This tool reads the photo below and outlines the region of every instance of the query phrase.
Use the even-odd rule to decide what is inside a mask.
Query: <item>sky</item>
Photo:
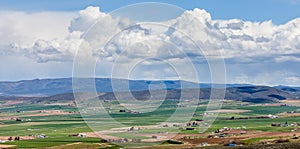
[[[229,0],[223,1],[217,0],[153,1],[166,4],[149,4],[132,5],[137,3],[150,2],[139,0],[68,0],[64,1],[58,0],[45,1],[33,0],[22,1],[18,0],[0,0],[0,65],[0,81],[9,81],[42,78],[89,77],[93,76],[100,77],[118,77],[134,79],[181,79],[200,82],[231,83],[242,83],[264,85],[281,85],[300,86],[300,71],[299,67],[300,59],[300,0]]]
[[[255,21],[260,21],[271,20],[277,24],[285,23],[290,20],[299,17],[300,4],[300,0],[242,0],[228,0],[224,1],[218,0],[187,0],[183,1],[161,0],[154,0],[150,1],[140,0],[77,0],[67,0],[63,1],[59,0],[46,0],[42,1],[38,0],[28,0],[24,1],[20,0],[0,0],[0,10],[6,10],[23,11],[30,12],[53,11],[76,11],[84,9],[89,6],[100,6],[102,11],[109,12],[124,6],[137,3],[146,2],[158,2],[167,3],[171,4],[176,5],[185,9],[202,8],[208,11],[212,14],[212,18],[217,19],[229,19],[236,18],[244,20]]]

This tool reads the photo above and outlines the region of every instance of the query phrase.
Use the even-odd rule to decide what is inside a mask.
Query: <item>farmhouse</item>
[[[80,132],[78,136],[82,138],[86,138],[86,134],[82,133],[81,134]]]
[[[221,133],[223,134],[219,134],[219,138],[224,138],[225,136],[225,134]]]
[[[286,127],[290,126],[295,127],[293,126],[298,126],[297,123],[294,123],[288,124],[288,122],[284,122],[286,123],[272,123],[271,126],[276,127]]]
[[[217,133],[223,133],[223,132],[231,130],[231,128],[226,127],[222,127],[224,128],[218,129],[214,132]]]
[[[286,113],[291,114],[297,113],[294,111],[289,111]]]
[[[85,138],[86,136],[87,135],[83,133],[80,133],[76,134],[70,134],[69,137],[78,137]]]
[[[278,116],[269,114],[268,117],[272,119],[274,118],[278,118]]]
[[[44,134],[40,134],[39,136],[38,134],[38,138],[44,138],[48,137]]]

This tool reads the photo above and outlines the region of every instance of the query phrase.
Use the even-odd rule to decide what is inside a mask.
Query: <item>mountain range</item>
[[[122,97],[122,99],[128,99],[132,98],[131,94],[137,99],[142,100],[163,98],[168,99],[179,99],[180,97],[190,99],[196,97],[200,99],[209,99],[212,88],[212,86],[216,86],[215,91],[222,91],[218,84],[198,83],[176,80],[157,80],[153,81],[149,80],[132,80],[120,79],[96,78],[94,80],[97,92],[101,93],[98,99],[108,100],[115,99],[115,97]],[[74,100],[72,84],[72,78],[63,78],[59,79],[41,79],[5,82],[0,82],[0,99],[13,99],[44,100]],[[300,98],[300,87],[278,86],[261,86],[246,84],[227,84],[223,87],[226,87],[225,99],[259,103],[262,102],[278,102],[279,100],[290,99],[296,99]],[[81,88],[76,90],[83,92],[91,92],[90,85],[85,82],[90,82],[91,78],[82,79],[79,80]],[[117,82],[117,87],[116,89],[111,86],[112,82]],[[129,84],[129,88],[125,86]],[[166,92],[166,96],[164,96],[164,92]]]
[[[131,80],[121,79],[99,78],[92,79],[90,78],[79,78],[77,82],[80,82],[80,89],[76,89],[85,92],[93,91],[91,88],[90,82],[94,80],[97,92],[101,92],[124,91],[138,91],[149,90],[149,85],[151,85],[151,89],[157,90],[162,89],[170,90],[174,89],[187,88],[210,88],[213,84],[203,83],[197,83],[185,81],[175,80]],[[73,92],[72,83],[72,78],[62,78],[58,79],[46,79],[24,80],[20,81],[0,82],[0,95],[21,96],[49,96],[53,95]],[[248,84],[227,84],[226,87],[231,87],[248,86]],[[113,89],[112,82],[117,82],[117,87]],[[129,89],[125,86],[129,83]]]

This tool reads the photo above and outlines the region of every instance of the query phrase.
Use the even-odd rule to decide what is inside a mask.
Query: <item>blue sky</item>
[[[185,9],[192,9],[196,7],[204,9],[211,13],[213,19],[226,19],[237,18],[245,20],[254,21],[259,21],[272,20],[276,24],[281,24],[300,16],[300,0],[182,0],[178,1],[170,0],[154,0],[150,2],[160,2],[172,4],[176,5]],[[30,12],[43,11],[76,11],[81,10],[89,6],[100,6],[102,11],[109,12],[123,6],[136,3],[144,2],[148,2],[150,1],[136,0],[24,0],[0,0],[0,10],[17,10]]]

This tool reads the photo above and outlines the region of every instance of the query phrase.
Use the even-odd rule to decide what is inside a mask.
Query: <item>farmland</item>
[[[194,107],[196,110],[191,120],[185,123],[166,123],[165,121],[174,113],[177,102],[170,100],[166,100],[159,108],[152,112],[146,113],[134,113],[123,110],[117,101],[110,101],[110,116],[123,126],[105,123],[105,119],[101,119],[101,115],[92,115],[86,119],[90,119],[102,125],[99,128],[89,127],[85,122],[76,107],[74,101],[60,101],[60,103],[55,103],[43,102],[27,104],[24,102],[5,101],[0,108],[0,138],[2,147],[33,148],[43,148],[47,147],[58,148],[88,148],[114,147],[123,146],[127,147],[142,146],[151,146],[154,142],[157,147],[163,146],[166,147],[178,147],[221,146],[225,145],[229,143],[248,145],[265,143],[274,144],[279,139],[286,139],[290,142],[298,142],[297,138],[300,134],[298,123],[300,120],[300,116],[297,115],[299,108],[289,101],[276,104],[256,104],[226,100],[223,105],[215,122],[203,133],[199,133],[199,127],[206,125],[205,121],[202,121],[203,116],[215,111],[206,111],[207,100],[202,100],[196,105],[190,105],[186,104],[184,108],[189,108]],[[7,141],[9,137],[13,138],[18,136],[20,137],[20,141]],[[271,124],[277,124],[281,126],[271,126]],[[216,130],[222,130],[222,132],[216,132]],[[270,114],[275,117],[269,118]],[[191,126],[194,121],[195,126]],[[108,140],[112,142],[105,142]]]

